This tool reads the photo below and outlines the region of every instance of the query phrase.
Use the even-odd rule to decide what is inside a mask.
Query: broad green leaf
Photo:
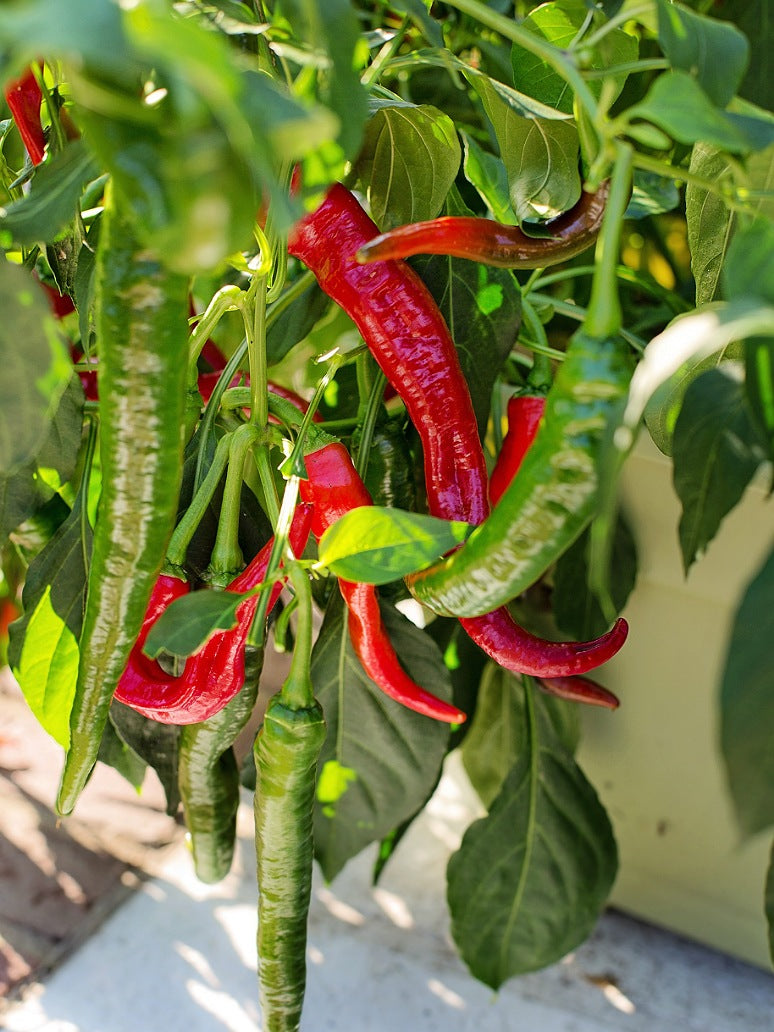
[[[725,107],[737,91],[748,63],[749,45],[747,38],[735,25],[707,17],[668,0],[656,0],[658,8],[658,36],[661,47],[673,67],[695,75],[703,90],[718,107]]]
[[[154,769],[165,792],[167,813],[174,816],[178,809],[180,801],[178,782],[178,758],[181,727],[173,725],[163,724],[145,717],[129,707],[115,700],[111,704],[109,718],[111,724],[123,742],[146,763]]]
[[[632,197],[626,210],[626,218],[639,219],[676,209],[680,202],[680,192],[674,180],[664,178],[653,173],[635,170],[633,180]]]
[[[100,742],[98,758],[101,762],[113,768],[139,792],[145,777],[147,765],[143,759],[129,746],[121,739],[112,723],[108,722]]]
[[[25,622],[26,626],[19,662],[14,673],[29,706],[43,728],[65,749],[69,744],[69,716],[74,696],[79,660],[78,642],[64,621],[55,611],[51,602],[51,587],[49,586]]]
[[[268,365],[274,365],[280,362],[296,344],[303,340],[322,316],[329,303],[329,299],[315,283],[311,288],[289,305],[283,312],[281,318],[274,321],[267,331],[266,347]]]
[[[570,208],[579,199],[581,187],[578,165],[578,134],[574,125],[562,120],[534,117],[518,107],[503,86],[486,77],[474,76],[471,81],[482,101],[486,113],[492,124],[509,180],[510,201],[519,221],[551,218]]]
[[[772,54],[774,54],[774,5],[772,0],[724,0],[722,11],[724,17],[735,24],[738,30],[745,34],[750,46],[750,61],[739,91],[739,95],[759,105],[770,105],[772,96]]]
[[[376,584],[385,584],[427,566],[463,542],[472,528],[460,521],[448,521],[428,515],[393,508],[372,505],[357,507],[344,515],[322,535],[318,548],[319,562],[337,576],[347,580]]]
[[[29,193],[22,198],[0,209],[0,228],[10,233],[15,241],[26,246],[41,242],[52,242],[57,235],[79,212],[79,203],[83,188],[99,171],[93,159],[86,149],[82,141],[69,142],[62,151],[57,153],[42,166],[33,179]]]
[[[461,159],[461,150],[453,122],[449,117],[433,107],[400,104],[379,109],[367,123],[364,141],[357,164],[360,177],[367,181],[370,207],[373,218],[382,230],[437,216],[458,172]]]
[[[356,155],[362,139],[362,132],[367,114],[367,97],[355,67],[356,53],[359,40],[359,21],[349,0],[282,0],[280,8],[293,26],[316,51],[321,51],[329,57],[330,65],[323,79],[322,99],[339,119],[339,141],[347,157],[351,159]]]
[[[745,389],[751,416],[761,440],[765,443],[767,451],[766,456],[769,461],[774,460],[774,338],[752,337],[745,342]]]
[[[774,638],[774,550],[747,586],[737,611],[728,646],[720,697],[720,721],[721,745],[728,783],[738,822],[746,837],[774,824],[774,751],[771,746],[771,729],[774,725],[774,668],[771,661],[771,643]]]
[[[687,73],[678,70],[664,73],[657,77],[643,100],[629,109],[626,116],[631,120],[640,118],[653,123],[662,129],[678,142],[689,144],[700,142],[713,145],[732,154],[742,154],[766,145],[765,141],[752,137],[750,131],[728,114],[715,107],[693,78]],[[761,120],[761,128],[767,124]]]
[[[83,519],[80,501],[77,501],[71,513],[28,567],[22,598],[23,616],[9,628],[9,663],[18,677],[18,669],[22,661],[22,650],[26,647],[28,624],[40,605],[44,616],[48,606],[64,625],[75,642],[80,639],[86,584],[86,565],[91,546],[91,530],[87,520]],[[72,686],[64,684],[52,684],[46,691],[67,695],[74,687],[74,679]],[[27,658],[28,663],[34,658],[30,653]],[[32,689],[36,692],[42,690],[39,686]],[[65,707],[66,718],[70,707]]]
[[[423,256],[413,259],[411,263],[425,282],[439,307],[450,330],[470,392],[480,432],[484,430],[489,412],[493,385],[518,336],[521,320],[521,290],[510,270],[493,268],[465,260],[440,256]]]
[[[553,610],[556,621],[561,630],[579,640],[589,640],[599,636],[609,629],[610,624],[603,614],[598,600],[589,587],[589,529],[587,529],[558,560],[554,573]],[[620,512],[613,535],[609,585],[610,597],[618,614],[622,611],[635,584],[637,573],[637,555],[636,544],[629,525]]]
[[[120,6],[110,0],[67,0],[65,17],[62,0],[27,0],[27,3],[0,4],[0,42],[4,49],[18,55],[17,60],[28,61],[31,54],[78,56],[97,68],[101,68],[114,76],[118,65],[124,71],[133,67],[130,51],[122,27]]]
[[[754,223],[739,230],[731,242],[728,253],[728,260],[723,269],[724,296],[729,299],[751,296],[759,296],[774,305],[774,223],[760,217]]]
[[[154,623],[149,631],[143,651],[151,658],[157,658],[163,651],[179,656],[189,656],[199,650],[215,631],[232,629],[237,626],[236,608],[248,596],[231,591],[203,590],[189,593],[175,600],[168,606]]]
[[[0,308],[4,314],[0,332],[0,367],[4,371],[0,383],[0,473],[9,473],[36,455],[45,440],[56,409],[71,377],[71,366],[66,346],[42,290],[26,271],[5,262],[0,265]]]
[[[768,934],[769,952],[774,965],[774,843],[773,843],[766,881],[765,890],[765,912],[768,928]]]
[[[510,203],[508,177],[504,164],[499,158],[480,147],[472,137],[463,133],[464,154],[463,167],[466,178],[476,189],[498,222],[512,224],[517,221]]]
[[[350,642],[342,600],[336,595],[329,606],[313,651],[312,676],[314,691],[326,715],[327,735],[319,770],[347,771],[346,779],[338,776],[336,798],[331,801],[330,794],[316,805],[314,832],[316,854],[326,878],[331,879],[368,844],[382,838],[418,811],[438,778],[450,728],[407,709],[387,697],[365,674]],[[440,655],[430,638],[393,609],[383,607],[383,617],[393,645],[413,679],[439,697],[450,698],[450,684]]]
[[[78,376],[72,376],[49,427],[47,436],[35,458],[9,475],[0,474],[0,547],[7,536],[23,522],[38,514],[50,501],[55,488],[69,481],[74,471],[81,441],[83,393]]]
[[[552,68],[537,56],[514,43],[512,50],[512,61],[515,88],[543,102],[568,114],[572,114],[574,94],[566,81]],[[520,26],[556,47],[564,49],[573,41],[586,20],[588,8],[582,0],[556,0],[537,6],[522,22]],[[596,47],[583,49],[583,67],[599,71],[636,60],[638,53],[638,40],[620,29],[615,29],[606,34]],[[615,99],[623,87],[626,78],[625,74],[602,79],[591,79],[587,85],[598,98],[606,81],[615,82],[615,90],[611,99]]]
[[[487,817],[475,822],[466,832],[459,850],[451,857],[447,870],[447,896],[452,918],[452,935],[473,976],[495,989],[511,977],[554,964],[588,936],[602,910],[617,872],[617,851],[610,822],[593,789],[575,762],[552,733],[541,726],[532,699],[528,696],[525,743]]]
[[[764,458],[749,413],[741,370],[737,363],[725,363],[716,369],[705,372],[687,388],[673,438],[674,486],[682,505],[679,533],[684,568],[686,572],[716,534],[722,520],[737,503]]]
[[[481,681],[475,715],[461,747],[463,764],[474,788],[488,809],[497,797],[509,773],[528,743],[528,730],[523,679],[490,662],[486,667]],[[580,735],[580,726],[577,707],[539,691],[534,691],[534,700],[540,724],[546,728],[546,733],[553,733],[569,754],[575,753]]]
[[[686,213],[688,240],[691,257],[691,267],[696,287],[696,303],[697,307],[713,300],[718,296],[722,271],[726,255],[736,223],[736,217],[719,196],[689,182],[686,188]],[[696,175],[712,181],[718,181],[728,176],[732,167],[728,157],[715,147],[699,141],[693,148],[689,170]]]

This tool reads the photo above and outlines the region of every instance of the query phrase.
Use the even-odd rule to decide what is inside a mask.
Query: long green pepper
[[[474,531],[464,546],[445,560],[407,580],[413,595],[438,614],[467,617],[485,614],[508,602],[534,583],[580,534],[595,514],[599,500],[598,455],[614,413],[626,398],[633,365],[629,348],[620,335],[621,318],[617,295],[616,265],[623,217],[631,191],[631,150],[620,147],[602,229],[598,242],[592,294],[584,323],[572,338],[547,399],[544,420],[519,472],[484,523]]]
[[[211,884],[220,881],[228,874],[232,864],[236,837],[236,820],[239,801],[239,770],[232,745],[249,720],[255,705],[263,662],[263,649],[252,647],[247,650],[245,658],[245,680],[243,688],[224,708],[207,720],[181,727],[179,754],[178,783],[184,809],[186,825],[190,834],[195,871],[201,881]]]
[[[313,697],[309,668],[312,637],[311,589],[305,573],[297,567],[291,567],[291,578],[299,603],[296,642],[290,671],[280,693],[271,699],[254,748],[256,770],[255,825],[259,898],[257,938],[261,1002],[264,1032],[294,1032],[299,1029],[306,981],[307,916],[310,902],[313,859],[313,816],[318,760],[327,734],[322,709]]]
[[[116,193],[108,186],[96,267],[100,414],[99,442],[102,472],[102,490],[95,529],[80,650],[80,661],[70,724],[70,738],[56,807],[61,814],[71,813],[95,763],[112,696],[138,634],[175,520],[182,466],[182,432],[186,390],[188,278],[168,271],[153,252],[138,241],[133,223]]]

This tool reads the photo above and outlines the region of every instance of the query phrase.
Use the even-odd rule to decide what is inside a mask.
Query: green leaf
[[[626,218],[639,219],[676,209],[680,203],[680,192],[674,180],[665,178],[652,173],[639,170],[634,171],[632,197],[625,213]]]
[[[379,109],[367,123],[364,142],[356,166],[359,174],[368,184],[369,201],[372,215],[382,231],[403,224],[429,219],[437,216],[454,181],[461,162],[461,150],[453,122],[447,115],[428,105],[418,106],[400,104]]]
[[[723,269],[724,295],[729,299],[750,296],[758,296],[774,304],[774,223],[759,217],[754,223],[739,230],[733,238],[728,251],[728,260]]]
[[[603,614],[597,598],[589,587],[589,563],[590,529],[587,529],[558,560],[554,573],[554,590],[552,596],[552,605],[557,625],[566,633],[579,640],[589,640],[599,636],[609,629],[610,623]],[[622,611],[635,584],[637,573],[637,550],[631,529],[623,514],[619,513],[613,535],[610,568],[609,593],[617,614]]]
[[[747,127],[732,116],[715,107],[693,78],[687,72],[671,71],[658,76],[643,100],[629,109],[626,116],[631,120],[640,118],[653,123],[665,131],[676,141],[687,144],[700,142],[713,145],[732,154],[741,154],[767,146],[774,137],[774,126],[769,126],[765,119]]]
[[[508,775],[519,756],[527,746],[528,731],[524,683],[522,678],[490,662],[486,667],[481,681],[475,715],[461,747],[463,764],[473,786],[485,806],[489,808],[497,797]],[[580,739],[580,725],[577,707],[536,690],[534,700],[540,724],[551,730],[566,751],[573,755]]]
[[[43,164],[33,179],[29,193],[20,199],[0,209],[0,228],[10,233],[15,241],[27,247],[36,243],[53,241],[57,235],[79,212],[79,203],[84,185],[98,174],[98,168],[81,140],[66,144],[65,148]]]
[[[138,791],[141,787],[146,773],[147,765],[144,760],[121,739],[113,725],[108,722],[100,742],[98,758],[101,762],[113,768]]]
[[[180,799],[177,773],[181,728],[174,725],[163,724],[145,717],[114,699],[110,708],[110,722],[123,742],[156,771],[165,793],[167,803],[166,808],[168,814],[175,815],[179,807]]]
[[[771,0],[724,0],[722,11],[725,17],[736,25],[737,29],[744,33],[750,44],[750,58],[748,67],[739,91],[741,96],[757,104],[764,105],[771,103],[772,64],[772,55],[774,51],[774,10]]]
[[[510,202],[508,176],[503,162],[496,156],[482,149],[470,135],[463,133],[464,154],[463,169],[467,180],[473,185],[489,208],[495,220],[502,223],[513,224],[517,221]]]
[[[774,843],[773,843],[766,881],[765,890],[765,899],[764,901],[768,932],[769,953],[774,964]]]
[[[480,431],[485,429],[490,407],[492,390],[495,381],[518,336],[521,320],[521,292],[517,282],[510,270],[493,268],[465,260],[440,256],[423,256],[412,259],[411,263],[428,287],[446,320],[457,349],[464,375],[467,381]]]
[[[512,59],[515,88],[569,115],[573,112],[573,93],[566,80],[540,58],[514,43],[512,50]],[[521,23],[521,27],[556,47],[564,49],[574,40],[587,18],[587,5],[581,0],[556,0],[556,2],[542,4],[531,12]],[[620,29],[613,29],[592,49],[581,47],[584,68],[598,71],[637,60],[638,40]],[[626,74],[589,80],[588,86],[598,99],[605,83],[615,82],[615,88],[611,100],[618,96],[626,79]]]
[[[288,306],[282,313],[282,317],[274,321],[267,331],[266,340],[267,361],[270,366],[280,362],[298,342],[304,339],[322,316],[329,304],[329,299],[315,283],[312,287]]]
[[[727,362],[716,369],[705,372],[688,387],[675,427],[673,440],[674,486],[682,505],[679,533],[684,568],[686,572],[716,534],[722,520],[738,502],[764,458],[747,407],[743,378],[739,364]]]
[[[465,834],[459,850],[450,858],[447,875],[453,937],[467,966],[475,977],[496,990],[506,979],[556,963],[589,935],[607,898],[617,870],[617,851],[609,819],[582,771],[552,733],[540,724],[528,689],[525,745],[486,817],[474,823]]]
[[[357,507],[344,515],[323,534],[318,547],[319,562],[337,576],[347,580],[376,584],[385,584],[430,565],[437,559],[463,542],[472,528],[460,521],[448,521],[428,515],[393,508],[371,505]]]
[[[230,630],[237,625],[236,610],[239,603],[249,596],[231,591],[203,590],[184,595],[172,602],[153,624],[148,634],[143,652],[151,658],[156,658],[164,651],[181,657],[191,655],[200,649],[214,632],[221,630]]]
[[[22,596],[23,616],[9,628],[9,663],[31,709],[46,731],[66,748],[69,742],[69,719],[78,668],[78,644],[82,623],[86,584],[86,562],[91,546],[91,530],[83,519],[80,496],[73,510],[29,567]]]
[[[696,286],[696,306],[715,300],[719,293],[721,273],[736,221],[736,216],[718,195],[689,182],[686,188],[686,215],[689,247],[691,255],[691,268]],[[694,146],[689,170],[696,175],[712,181],[717,181],[726,177],[732,168],[729,158],[713,146],[700,142]]]
[[[721,747],[730,791],[738,822],[746,837],[774,824],[774,751],[771,747],[771,729],[774,725],[774,671],[771,660],[771,643],[774,636],[774,550],[747,586],[736,614],[728,648],[720,696],[720,717]]]
[[[745,389],[751,417],[761,440],[766,445],[766,456],[769,461],[774,460],[774,339],[752,337],[746,341],[744,346],[745,374]]]
[[[367,115],[367,97],[355,67],[355,59],[360,33],[358,18],[349,0],[282,0],[280,7],[291,24],[317,52],[321,51],[330,58],[330,66],[324,78],[322,97],[327,106],[339,117],[339,142],[347,157],[354,158],[361,143],[363,126]]]
[[[71,366],[65,344],[42,290],[26,271],[6,263],[0,264],[0,308],[4,314],[0,333],[0,363],[3,373],[0,383],[0,473],[10,472],[35,456],[45,440],[54,414],[71,376]]]
[[[551,218],[570,208],[579,199],[581,187],[578,165],[578,133],[574,125],[565,121],[535,116],[521,105],[519,94],[484,76],[474,76],[471,81],[482,101],[486,113],[492,124],[509,180],[510,201],[519,221]]]
[[[343,603],[337,592],[330,604],[313,651],[312,676],[315,693],[326,715],[327,735],[319,770],[348,771],[345,784],[339,777],[337,799],[317,800],[314,834],[316,854],[326,879],[331,879],[370,842],[378,841],[418,811],[437,780],[450,732],[448,726],[414,713],[385,696],[365,674],[353,650],[347,629]],[[426,689],[443,698],[451,697],[450,684],[439,652],[427,635],[391,608],[383,607],[383,618],[394,647],[412,677]]]
[[[704,16],[667,0],[657,0],[658,12],[658,36],[661,47],[673,67],[695,75],[703,90],[718,107],[725,107],[737,92],[748,63],[749,45],[747,38],[735,25]]]

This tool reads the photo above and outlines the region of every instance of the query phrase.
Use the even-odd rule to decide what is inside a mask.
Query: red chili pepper
[[[410,709],[435,719],[450,723],[461,723],[467,718],[463,712],[433,695],[414,682],[402,667],[392,646],[380,613],[376,588],[372,585],[339,580],[340,590],[348,609],[348,629],[354,649],[366,673],[385,694]],[[346,447],[336,441],[304,456],[309,479],[300,483],[300,496],[314,507],[312,531],[318,541],[325,530],[353,508],[373,504],[371,497],[354,467]]]
[[[144,715],[165,724],[191,724],[205,720],[219,711],[240,691],[244,680],[244,646],[257,605],[257,595],[244,599],[236,608],[237,627],[216,632],[197,653],[188,659],[183,673],[177,677],[166,674],[157,662],[144,655],[142,650],[151,626],[169,604],[189,590],[189,586],[176,578],[164,575],[157,580],[140,634],[132,650],[114,697]],[[272,538],[244,570],[231,582],[226,590],[241,593],[256,587],[265,577],[273,545]],[[302,504],[297,507],[289,533],[290,546],[295,554],[303,552],[312,522],[311,506]],[[282,582],[278,582],[271,591],[269,610],[275,605],[282,588]]]
[[[380,235],[361,246],[357,255],[358,261],[365,263],[379,260],[404,258],[419,254],[440,254],[469,259],[492,266],[527,269],[547,267],[570,259],[588,248],[598,236],[610,186],[605,181],[595,193],[583,192],[580,199],[572,209],[545,223],[544,228],[552,234],[547,237],[530,237],[517,227],[478,217],[449,216],[402,226]]]
[[[570,701],[581,702],[610,709],[617,709],[621,703],[613,693],[589,678],[576,676],[554,678],[538,678],[538,685],[548,694]]]
[[[478,525],[489,513],[487,472],[469,392],[451,336],[436,304],[419,277],[404,262],[388,261],[359,266],[353,255],[376,233],[376,227],[350,192],[337,183],[329,191],[321,206],[294,226],[289,238],[289,250],[314,272],[323,290],[351,316],[383,372],[402,398],[422,441],[428,508],[433,515]],[[621,648],[629,628],[619,619],[610,632],[593,642],[557,643],[534,637],[516,624],[506,607],[484,616],[464,619],[461,624],[475,642],[501,665],[513,671],[547,677],[582,674],[607,661]]]
[[[22,76],[6,84],[5,91],[5,98],[24,145],[33,164],[37,165],[42,162],[45,152],[45,137],[41,122],[42,92],[34,72],[30,69]]]
[[[489,482],[489,493],[490,501],[493,506],[498,502],[504,491],[511,482],[533,440],[545,410],[545,397],[534,395],[515,395],[509,399],[507,410],[508,428]]]

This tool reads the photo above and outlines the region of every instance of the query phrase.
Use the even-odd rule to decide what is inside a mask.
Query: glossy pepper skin
[[[376,589],[373,585],[340,580],[339,587],[348,609],[348,629],[353,646],[365,671],[384,693],[408,708],[435,719],[451,723],[460,723],[465,720],[465,714],[455,707],[439,699],[414,682],[401,666],[382,621]],[[334,442],[306,455],[305,462],[308,478],[300,484],[301,498],[315,508],[311,531],[318,540],[327,528],[347,512],[359,506],[373,504],[369,494],[353,465],[347,449],[340,443]]]
[[[237,627],[215,632],[201,649],[187,660],[184,672],[179,677],[167,676],[157,662],[142,654],[142,647],[152,624],[165,606],[147,614],[140,637],[133,648],[115,694],[115,698],[147,717],[162,723],[184,725],[198,723],[209,719],[226,706],[240,691],[245,681],[245,642],[257,605],[257,595],[240,602],[236,610]],[[273,538],[260,551],[242,573],[232,580],[226,590],[241,593],[256,587],[265,577],[273,545]],[[290,528],[289,543],[295,555],[303,553],[310,531],[312,511],[309,505],[298,505]],[[282,589],[281,581],[271,590],[270,607],[275,604]],[[179,594],[183,594],[188,586],[177,580]],[[165,583],[176,579],[163,576],[159,580]],[[169,587],[161,587],[160,591],[170,591]]]
[[[96,266],[100,413],[99,438],[102,469],[102,491],[97,516],[80,648],[80,660],[70,723],[70,737],[57,804],[60,813],[70,814],[95,762],[113,695],[142,624],[175,519],[182,468],[181,423],[186,399],[188,278],[169,272],[148,247],[137,239],[135,225],[109,187]]]
[[[491,505],[496,505],[506,488],[512,481],[536,435],[539,424],[545,412],[545,397],[541,395],[514,395],[509,399],[507,407],[507,419],[508,427],[489,482],[489,494]]]
[[[256,774],[255,811],[255,837],[259,893],[258,948],[261,1004],[265,1032],[288,1032],[299,1029],[306,981],[307,916],[310,902],[313,861],[313,821],[317,766],[326,735],[326,727],[321,707],[312,699],[309,685],[310,703],[304,707],[291,707],[277,694],[271,699],[254,747]]]
[[[628,348],[618,336],[594,337],[581,328],[573,337],[547,399],[545,416],[534,443],[524,458],[520,474],[509,484],[489,518],[473,532],[464,546],[443,561],[409,579],[410,588],[419,600],[443,615],[474,616],[515,597],[536,581],[583,530],[596,511],[598,483],[596,456],[613,410],[626,396],[632,365]]]
[[[6,84],[5,91],[5,98],[26,150],[33,164],[37,165],[41,163],[45,154],[45,137],[41,122],[42,92],[34,73],[31,69],[22,76]]]
[[[321,206],[295,226],[289,237],[289,250],[315,272],[322,289],[346,311],[357,325],[375,359],[404,402],[422,441],[428,509],[432,515],[479,525],[489,514],[487,470],[469,392],[449,330],[431,295],[413,271],[403,262],[387,261],[365,266],[356,263],[354,253],[377,232],[374,224],[350,192],[338,184],[331,188]],[[622,645],[628,629],[621,620],[607,634],[591,643],[551,643],[528,633],[517,624],[503,605],[482,607],[474,614],[462,613],[464,630],[497,663],[515,672],[550,677],[585,673],[610,659]]]
[[[547,237],[528,237],[518,226],[505,225],[489,219],[465,216],[447,216],[399,227],[378,236],[361,247],[357,259],[363,263],[389,259],[400,259],[420,254],[440,254],[473,260],[486,265],[509,268],[528,269],[549,267],[575,257],[593,244],[599,232],[608,194],[608,183],[602,183],[595,193],[584,192],[574,207],[543,225],[551,234]]]

